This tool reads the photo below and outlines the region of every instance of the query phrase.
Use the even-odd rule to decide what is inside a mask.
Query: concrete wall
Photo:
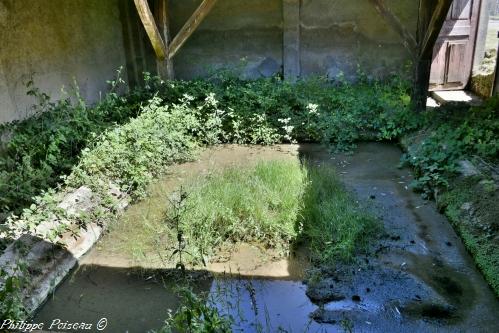
[[[398,71],[411,57],[410,52],[405,49],[398,34],[393,30],[377,12],[372,4],[367,0],[302,0],[301,13],[301,75],[327,75],[333,78],[342,71],[347,79],[354,81],[358,66],[370,76],[381,77],[393,71]],[[416,36],[418,6],[418,1],[410,0],[385,0],[386,4],[412,34]]]
[[[27,96],[24,84],[32,76],[37,86],[43,91],[55,98],[61,97],[61,86],[68,90],[75,78],[81,90],[81,95],[90,102],[97,100],[101,91],[105,91],[107,87],[106,80],[112,79],[117,69],[125,64],[125,58],[118,0],[0,0],[0,123],[22,118],[27,116],[34,101],[32,97]]]
[[[219,68],[236,67],[242,69],[243,74],[248,77],[269,76],[281,71],[282,63],[282,0],[219,0],[213,9],[191,37],[181,49],[174,59],[174,68],[176,77],[187,79],[208,74],[212,70]],[[201,1],[197,0],[170,0],[172,37],[177,33]]]
[[[400,38],[378,13],[368,0],[284,0],[290,3],[297,3],[299,7],[299,60],[302,76],[317,75],[329,75],[334,77],[342,71],[348,79],[354,80],[358,65],[370,75],[379,77],[400,69],[411,57],[410,53],[403,47]],[[283,0],[226,0],[219,0],[213,10],[195,32],[174,59],[176,77],[188,79],[199,76],[205,76],[214,68],[239,66],[246,77],[268,76],[282,71],[283,55]],[[410,0],[386,0],[387,5],[414,36],[416,31],[418,7],[418,1]],[[170,7],[173,36],[178,31],[201,0],[170,0]]]

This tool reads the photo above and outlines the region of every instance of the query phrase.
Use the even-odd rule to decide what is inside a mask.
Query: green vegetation
[[[148,265],[152,257],[159,257],[166,266],[172,267],[176,264],[205,264],[218,250],[239,242],[255,243],[264,247],[274,249],[274,255],[289,253],[292,247],[301,246],[308,248],[312,261],[319,265],[333,265],[339,261],[352,261],[358,252],[365,250],[380,228],[380,224],[362,209],[340,182],[333,169],[329,167],[318,167],[307,163],[302,166],[297,158],[257,162],[254,166],[231,167],[194,180],[192,185],[184,187],[170,198],[170,203],[161,213],[150,215],[142,221],[136,216],[130,220],[115,226],[122,236],[113,243],[117,252],[126,251],[144,265]],[[162,211],[160,207],[153,206],[155,210]],[[148,206],[141,209],[149,210]]]
[[[89,107],[79,98],[75,104],[69,99],[54,103],[30,84],[29,94],[37,98],[36,115],[26,120],[1,126],[0,134],[9,138],[0,156],[0,204],[0,219],[11,213],[18,214],[32,203],[34,197],[62,182],[60,177],[70,173],[75,164],[91,166],[83,160],[89,156],[87,152],[120,131],[120,124],[125,124],[145,111],[155,108],[165,113],[181,108],[189,115],[193,128],[188,132],[197,142],[210,144],[223,142],[265,144],[294,141],[301,142],[323,142],[339,150],[351,149],[359,140],[395,140],[409,133],[423,129],[425,138],[421,145],[410,151],[405,161],[416,170],[415,188],[430,193],[432,188],[447,186],[448,180],[456,171],[456,162],[465,155],[477,155],[489,160],[498,154],[498,98],[492,99],[484,106],[470,109],[451,106],[440,110],[417,114],[409,111],[409,91],[407,82],[395,78],[385,81],[369,81],[359,72],[360,80],[354,85],[344,82],[333,84],[319,78],[301,81],[294,85],[275,78],[252,81],[242,81],[227,74],[215,76],[209,80],[165,82],[146,76],[146,86],[121,97],[116,92],[122,82],[119,78],[111,83],[111,92],[97,105]],[[97,160],[97,166],[103,170],[113,166],[112,159],[120,163],[119,168],[130,175],[117,174],[118,166],[112,172],[114,177],[137,177],[135,168],[150,158],[126,165],[127,158],[133,158],[135,152],[143,148],[152,149],[153,144],[138,142],[132,134],[142,131],[140,121],[136,121],[128,134],[131,151],[98,156],[107,160],[107,167]],[[133,179],[128,186],[142,188],[143,179]],[[151,133],[148,139],[156,140]]]
[[[0,268],[0,279],[2,279],[4,284],[0,290],[0,320],[8,319],[23,318],[26,314],[26,312],[22,300],[22,296],[19,291],[25,287],[25,278],[23,278],[23,273],[26,269],[25,264],[19,264],[15,268],[13,272],[9,274],[4,268]]]
[[[34,197],[38,195],[44,190],[55,187],[61,181],[59,176],[68,174],[79,159],[82,149],[94,142],[97,135],[103,132],[106,128],[127,122],[129,118],[137,114],[137,108],[132,98],[120,97],[117,92],[121,87],[123,83],[118,72],[117,80],[110,82],[111,90],[102,101],[93,107],[89,107],[80,97],[76,90],[75,96],[69,96],[65,99],[53,103],[49,96],[39,91],[31,80],[27,85],[28,94],[34,98],[37,103],[33,107],[34,116],[22,121],[6,124],[0,124],[0,137],[8,138],[4,146],[0,145],[0,223],[9,213],[20,214],[23,208],[30,206]],[[71,102],[71,98],[78,102]]]
[[[360,140],[397,140],[411,133],[416,143],[409,148],[404,160],[416,173],[414,187],[430,197],[434,193],[449,193],[445,202],[449,216],[458,216],[458,207],[467,199],[456,196],[453,190],[459,161],[471,155],[497,165],[499,146],[499,97],[492,98],[485,105],[469,109],[451,106],[424,113],[409,112],[409,84],[397,78],[380,81],[369,80],[359,72],[359,80],[355,85],[340,81],[334,84],[322,79],[310,79],[291,84],[277,78],[243,81],[226,74],[216,75],[208,80],[163,82],[146,76],[145,87],[122,95],[117,94],[122,81],[118,78],[111,83],[111,92],[94,106],[87,106],[78,95],[55,103],[29,83],[29,94],[37,99],[34,118],[0,126],[0,137],[8,138],[0,150],[0,221],[8,221],[1,229],[32,229],[50,217],[71,222],[54,231],[48,238],[53,239],[73,226],[81,227],[90,220],[104,224],[112,218],[117,204],[108,192],[111,182],[135,199],[144,196],[147,185],[170,164],[191,159],[199,146],[221,143],[271,144],[281,142],[322,142],[337,150],[349,150]],[[295,240],[306,240],[316,261],[322,263],[351,259],[357,249],[365,248],[366,236],[373,233],[376,224],[354,204],[329,171],[313,167],[289,167],[284,171],[277,165],[218,175],[191,190],[186,205],[195,208],[187,210],[182,224],[186,234],[186,240],[196,256],[202,256],[224,242],[257,239],[271,246],[285,245]],[[497,288],[497,254],[492,241],[498,234],[494,223],[490,229],[470,228],[454,222],[491,284]],[[83,185],[91,186],[99,207],[85,216],[67,216],[56,206],[61,195]],[[214,233],[200,235],[206,223]],[[246,186],[235,186],[242,181]]]
[[[299,231],[297,226],[303,193],[305,189],[306,171],[302,169],[297,159],[289,161],[278,161],[260,162],[256,166],[248,168],[230,168],[219,174],[213,175],[188,190],[185,211],[181,218],[181,227],[188,241],[188,245],[192,248],[191,252],[196,258],[209,253],[225,242],[257,242],[272,247],[287,245],[296,237]]]
[[[288,252],[290,245],[302,242],[309,248],[313,260],[318,264],[333,264],[341,260],[352,260],[356,253],[366,249],[368,243],[379,229],[380,225],[360,207],[339,181],[331,167],[301,166],[297,160],[285,161],[259,162],[255,167],[239,168],[230,168],[203,181],[187,191],[184,209],[180,217],[180,228],[186,240],[188,252],[196,259],[212,254],[216,248],[227,243],[244,242],[256,242],[268,247],[277,248]],[[167,224],[167,229],[172,231],[170,238],[174,239],[175,226]]]
[[[232,322],[232,318],[221,315],[213,303],[206,299],[197,295],[187,287],[183,287],[178,292],[181,302],[180,308],[167,319],[164,327],[157,332],[160,333],[169,333],[173,331],[195,333],[228,333],[232,332],[231,326]]]
[[[385,81],[369,81],[361,75],[361,79],[355,86],[345,82],[332,84],[322,79],[313,79],[299,82],[295,85],[273,78],[247,82],[225,74],[216,76],[208,80],[164,82],[146,75],[146,86],[122,96],[117,94],[122,82],[119,77],[111,83],[111,91],[95,106],[89,107],[79,98],[78,89],[74,94],[75,104],[69,98],[55,103],[29,83],[29,94],[35,97],[38,104],[34,106],[35,116],[22,121],[0,126],[0,137],[9,137],[0,155],[0,222],[12,213],[18,215],[35,200],[33,198],[65,182],[60,177],[69,175],[76,164],[80,163],[78,174],[86,174],[82,167],[94,169],[94,161],[102,171],[95,171],[94,175],[102,174],[104,168],[113,167],[112,159],[122,168],[121,175],[116,166],[111,172],[112,176],[128,178],[131,183],[121,185],[141,188],[144,179],[130,179],[142,172],[139,159],[127,166],[126,158],[134,158],[133,153],[116,150],[111,154],[103,154],[105,149],[115,148],[104,142],[118,136],[124,140],[124,134],[119,134],[121,125],[136,127],[127,134],[128,146],[135,152],[150,144],[146,142],[139,142],[133,134],[139,136],[144,129],[141,125],[140,114],[153,108],[159,108],[165,113],[181,108],[188,113],[192,121],[203,125],[191,129],[189,133],[201,143],[212,144],[222,142],[264,144],[293,141],[308,142],[322,142],[333,145],[337,149],[349,149],[359,140],[378,139],[393,139],[408,129],[416,128],[413,120],[406,111],[409,104],[408,84],[395,78]],[[89,154],[96,146],[100,146],[101,156],[107,161],[100,163],[95,153]],[[130,120],[139,117],[132,126],[127,124]],[[93,162],[84,161],[94,158]]]
[[[192,290],[187,287],[183,287],[178,290],[177,294],[180,298],[181,306],[166,320],[165,324],[157,333],[185,332],[194,333],[228,333],[232,332],[232,318],[220,314],[215,305],[209,298],[196,295]]]
[[[76,187],[84,184],[91,185],[95,188],[104,183],[114,182],[123,190],[136,196],[141,196],[145,194],[145,188],[158,173],[163,171],[165,166],[174,162],[179,162],[191,159],[199,142],[194,137],[195,133],[199,132],[203,125],[195,115],[195,110],[183,104],[171,107],[165,106],[160,106],[161,100],[155,97],[141,109],[141,115],[124,125],[107,131],[101,136],[96,144],[83,150],[80,161],[66,181],[69,186]]]
[[[497,240],[499,229],[497,222],[499,212],[497,208],[498,190],[492,176],[486,172],[470,177],[464,177],[459,174],[460,167],[459,162],[464,160],[496,167],[499,163],[499,97],[496,96],[486,101],[483,105],[474,107],[453,105],[445,106],[434,112],[429,112],[421,116],[425,118],[423,129],[412,134],[403,140],[408,149],[402,161],[413,169],[416,177],[412,185],[417,190],[421,191],[428,198],[435,198],[438,204],[445,213],[462,239],[489,283],[499,296],[499,248]]]
[[[472,107],[452,105],[443,107],[436,111],[427,113],[421,116],[424,128],[409,140],[415,141],[408,147],[408,151],[402,161],[414,169],[416,178],[413,187],[429,195],[435,191],[444,191],[449,185],[449,181],[457,174],[459,161],[465,159],[471,159],[474,155],[496,165],[499,161],[499,97],[490,98],[483,106]]]
[[[444,210],[449,219],[463,240],[466,246],[473,256],[477,265],[483,273],[486,279],[499,297],[499,239],[497,235],[499,230],[499,207],[497,203],[499,202],[499,190],[493,182],[482,176],[475,176],[467,178],[453,181],[449,190],[444,193],[440,198],[438,202],[440,208]]]
[[[308,167],[308,185],[303,199],[304,203],[302,214],[303,233],[301,237],[310,249],[313,260],[320,264],[330,264],[339,260],[352,261],[357,253],[367,249],[368,244],[381,228],[380,224],[356,203],[351,194],[346,191],[340,182],[334,169],[326,166]]]

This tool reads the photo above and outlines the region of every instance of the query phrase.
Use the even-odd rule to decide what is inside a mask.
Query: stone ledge
[[[93,222],[80,229],[77,237],[68,231],[54,241],[50,241],[45,237],[50,230],[61,224],[69,224],[68,220],[63,222],[55,217],[46,221],[35,228],[34,234],[23,234],[9,245],[0,256],[0,265],[9,275],[13,275],[18,262],[27,262],[29,270],[28,286],[22,290],[23,302],[28,314],[33,313],[55,289],[77,263],[80,258],[88,252],[99,239],[106,227]],[[69,216],[91,211],[99,207],[100,202],[89,187],[84,186],[64,195],[58,207],[66,211]],[[115,197],[118,213],[124,210],[129,205],[129,197],[115,186],[110,183],[108,193]],[[0,281],[0,288],[3,287],[3,281]]]

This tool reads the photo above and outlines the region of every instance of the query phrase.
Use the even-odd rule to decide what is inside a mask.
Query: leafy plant
[[[174,256],[178,256],[178,261],[176,265],[176,269],[180,269],[183,274],[185,273],[185,267],[183,259],[183,255],[184,253],[188,254],[192,256],[186,249],[186,241],[182,227],[180,221],[182,215],[185,211],[185,202],[187,198],[187,193],[181,187],[179,192],[174,194],[172,199],[169,199],[170,203],[166,219],[166,223],[168,227],[173,226],[176,231],[177,235],[176,239],[177,241],[177,246],[171,248],[172,252],[170,259]]]
[[[27,83],[28,95],[32,96],[36,102],[32,109],[34,115],[28,119],[7,124],[0,125],[0,137],[6,136],[8,139],[0,151],[0,208],[0,222],[10,213],[19,214],[23,208],[30,205],[33,197],[39,195],[42,191],[54,187],[61,182],[60,176],[69,174],[73,166],[78,160],[81,151],[93,139],[107,128],[116,124],[122,124],[138,112],[135,106],[117,93],[123,82],[121,78],[121,71],[119,69],[116,80],[110,82],[110,91],[99,104],[93,107],[87,106],[79,94],[77,85],[74,89],[74,104],[70,95],[65,99],[53,102],[48,95],[40,91],[34,84],[32,80]]]
[[[177,311],[168,318],[165,325],[158,333],[167,333],[175,330],[179,332],[194,333],[228,333],[232,332],[231,326],[233,320],[229,317],[221,315],[215,305],[198,296],[188,288],[184,287],[179,289],[178,294],[181,299],[181,305]]]
[[[24,263],[18,263],[13,267],[13,271],[9,273],[3,268],[0,268],[0,279],[1,283],[0,294],[0,320],[10,319],[11,320],[21,320],[25,318],[26,312],[23,302],[22,295],[22,291],[26,284],[25,277],[24,277],[27,270]]]
[[[498,161],[499,145],[499,96],[488,100],[484,105],[475,107],[458,106],[454,105],[444,107],[437,111],[428,113],[423,116],[427,119],[423,122],[428,124],[420,135],[423,139],[412,145],[402,159],[402,163],[410,166],[414,169],[416,178],[412,185],[416,189],[431,197],[434,190],[444,190],[448,188],[450,180],[455,177],[459,168],[459,161],[476,156],[491,161],[492,164]]]

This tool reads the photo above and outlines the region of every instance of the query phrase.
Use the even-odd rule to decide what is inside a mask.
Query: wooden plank
[[[188,20],[181,29],[175,37],[169,46],[168,51],[168,56],[170,59],[173,58],[187,40],[201,23],[211,10],[215,4],[216,4],[217,0],[203,0],[203,1]]]
[[[402,40],[404,46],[412,55],[416,55],[417,45],[416,40],[414,36],[410,33],[395,14],[388,8],[383,0],[369,0],[373,5],[376,9],[382,18],[383,17],[388,24],[394,31],[398,33]]]
[[[170,36],[170,22],[168,8],[168,0],[155,0],[154,5],[154,14],[160,34],[165,44],[167,50],[171,39]],[[157,67],[159,76],[165,79],[174,79],[173,61],[168,56],[163,60],[157,60]]]
[[[156,56],[159,60],[164,60],[167,56],[167,50],[163,40],[161,36],[157,26],[153,15],[149,7],[147,0],[134,0],[135,5],[141,21],[150,40],[153,48],[155,52]]]

